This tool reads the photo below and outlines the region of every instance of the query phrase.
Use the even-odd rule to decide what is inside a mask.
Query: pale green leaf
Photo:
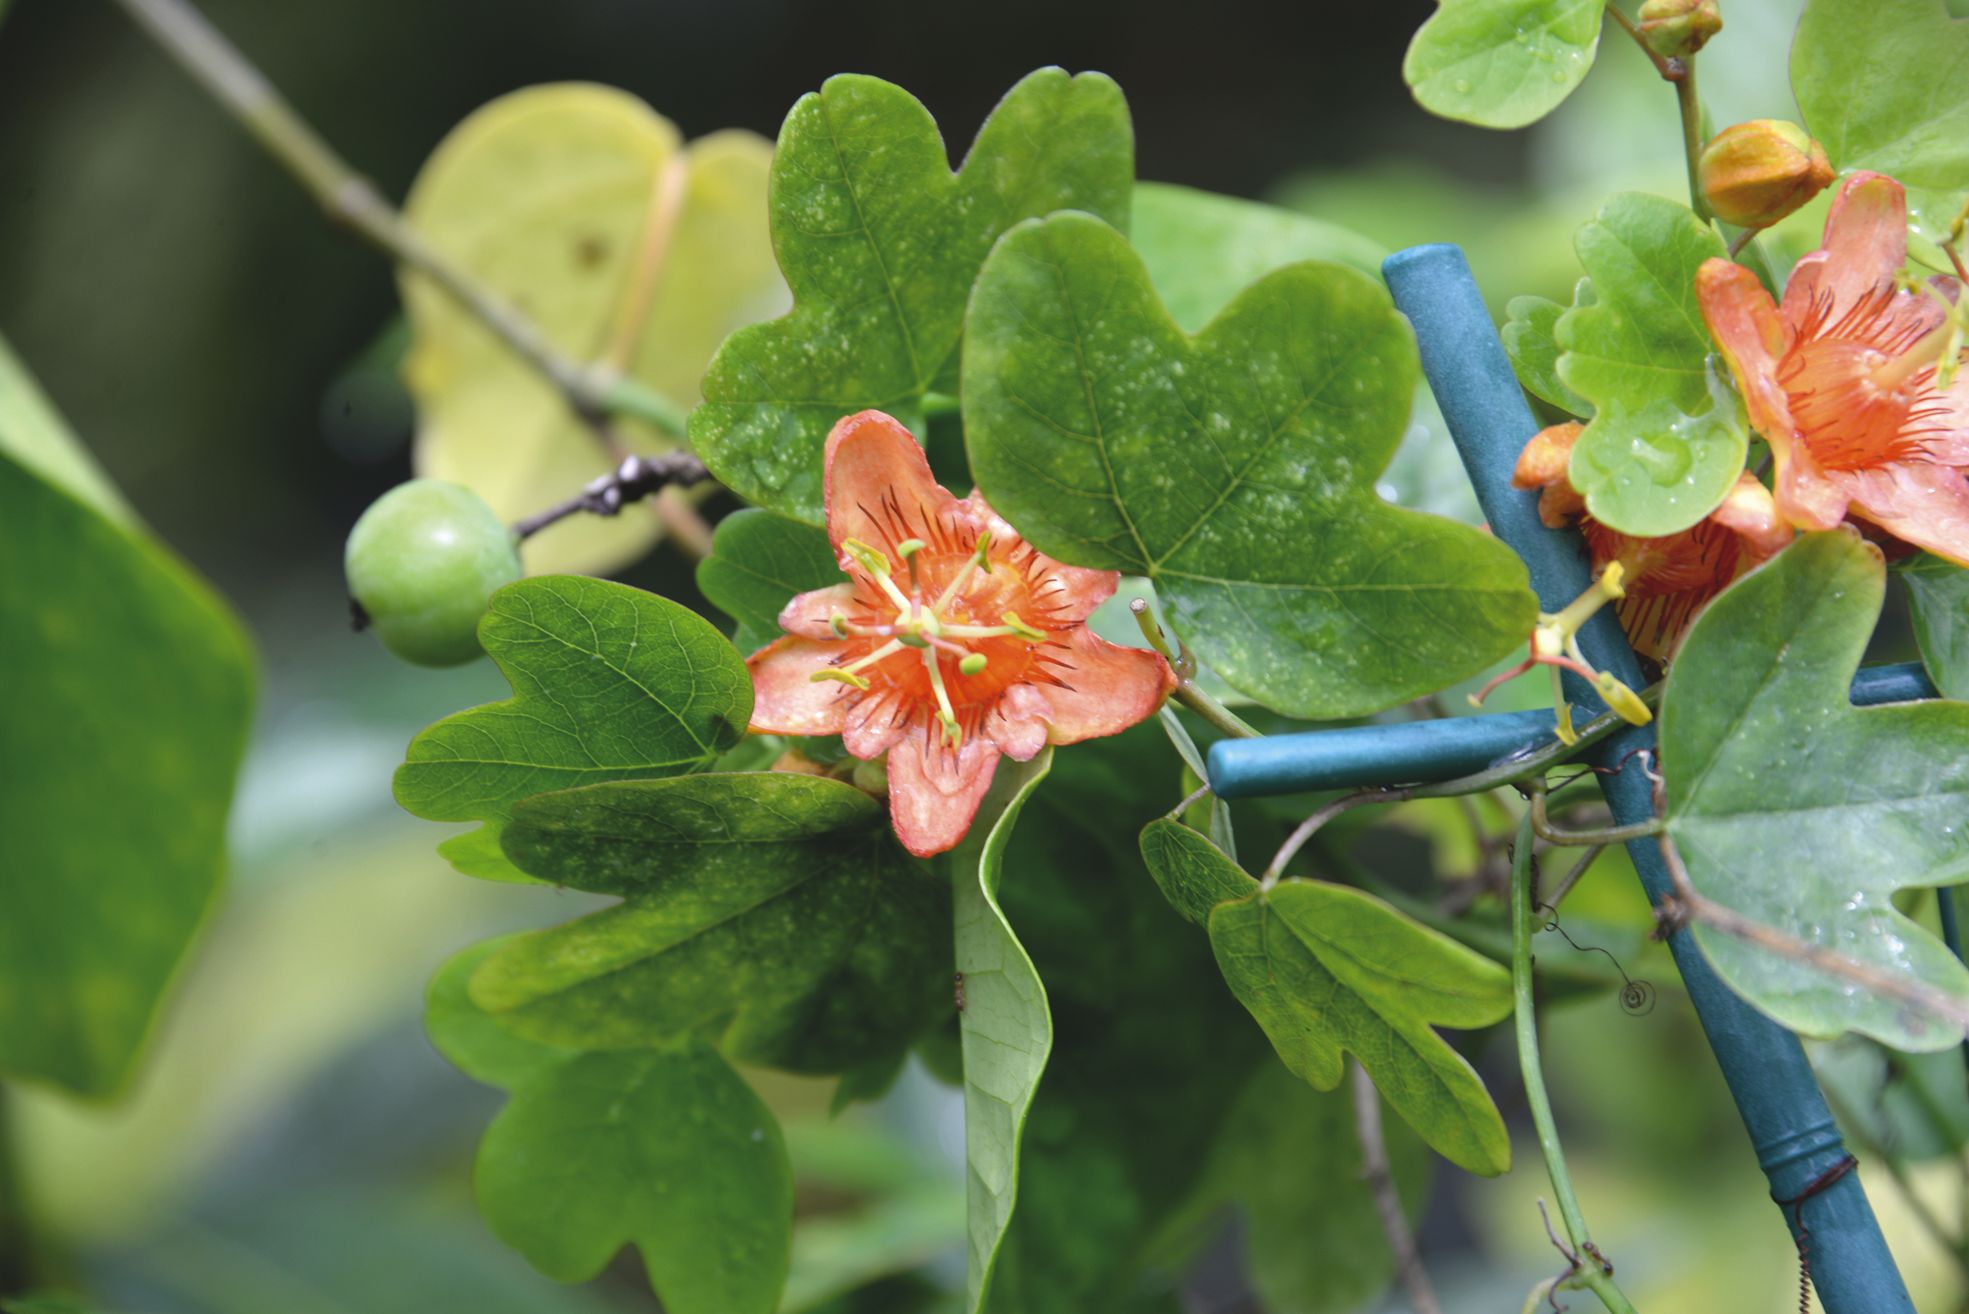
[[[1791,83],[1806,126],[1841,171],[1868,169],[1892,175],[1906,187],[1913,223],[1929,240],[1941,240],[1969,191],[1969,99],[1960,94],[1963,69],[1969,61],[1969,21],[1952,17],[1944,0],[1809,0],[1791,49]]]
[[[989,117],[955,175],[929,112],[902,88],[864,75],[837,75],[793,106],[782,129],[772,170],[772,242],[796,303],[786,317],[742,330],[721,347],[704,381],[705,402],[690,417],[690,442],[721,481],[748,500],[818,524],[822,516],[822,450],[826,433],[843,415],[880,408],[922,432],[921,400],[930,390],[951,391],[966,299],[983,258],[1002,232],[1021,220],[1067,207],[1087,210],[1126,225],[1133,177],[1133,136],[1120,88],[1100,73],[1071,76],[1053,67],[1033,73],[1014,86]]]
[[[72,458],[73,440],[9,368],[0,381],[0,554],[6,577],[0,598],[0,681],[13,703],[0,725],[0,827],[6,836],[0,890],[0,1071],[46,1080],[83,1095],[108,1096],[126,1084],[168,986],[217,891],[225,863],[227,813],[250,722],[254,662],[245,635],[221,601],[176,558],[122,519],[121,506]],[[113,520],[76,495],[111,499]]]
[[[562,576],[523,580],[495,592],[480,628],[481,642],[516,690],[513,699],[455,714],[422,731],[412,742],[395,777],[396,800],[412,813],[435,821],[504,820],[514,803],[533,794],[603,781],[673,775],[701,769],[738,741],[751,715],[752,685],[742,660],[713,626],[681,605],[631,587],[585,577]]]
[[[1925,553],[1902,566],[1899,573],[1907,587],[1912,623],[1924,666],[1943,697],[1969,701],[1969,570]]]
[[[1004,856],[1020,811],[1051,767],[1051,748],[1025,764],[1003,762],[968,837],[953,855],[956,964],[964,999],[960,1020],[964,1083],[967,1178],[967,1293],[972,1314],[984,1308],[995,1262],[1008,1231],[1018,1187],[1019,1149],[1027,1114],[1052,1047],[1053,1028],[1043,983],[999,906],[998,893]]]
[[[1418,369],[1412,335],[1377,282],[1344,267],[1306,261],[1275,271],[1244,291],[1193,339],[1171,321],[1128,242],[1094,217],[1067,214],[1018,227],[993,250],[971,301],[963,366],[965,431],[973,470],[989,501],[1043,551],[1070,563],[1151,577],[1171,625],[1227,683],[1280,711],[1312,719],[1351,716],[1403,701],[1473,673],[1522,643],[1536,610],[1519,559],[1483,532],[1381,502],[1372,487],[1402,438]]]
[[[763,772],[610,783],[538,796],[518,804],[502,838],[507,853],[523,871],[561,885],[628,896],[625,902],[564,925],[513,940],[476,970],[471,987],[474,1002],[516,1033],[547,1044],[596,1049],[657,1043],[685,1035],[715,1035],[733,1057],[801,1071],[837,1073],[899,1053],[948,1006],[947,890],[894,845],[878,801],[841,781],[799,774]]]
[[[1551,113],[1578,85],[1592,66],[1600,34],[1603,5],[1599,0],[1439,0],[1439,9],[1419,28],[1404,59],[1403,74],[1419,104],[1437,115],[1493,128],[1520,128]]]
[[[1702,613],[1681,645],[1664,694],[1660,727],[1667,827],[1698,891],[1744,916],[1877,969],[1916,977],[1969,1005],[1969,971],[1942,943],[1893,907],[1898,889],[1960,882],[1969,872],[1969,706],[1947,700],[1854,709],[1847,690],[1882,608],[1886,575],[1879,550],[1846,530],[1803,535],[1773,561],[1742,578]],[[1812,967],[1780,957],[1698,922],[1693,933],[1725,982],[1793,1031],[1822,1038],[1853,1030],[1908,1052],[1942,1049],[1962,1040],[1961,1029]]]
[[[1558,380],[1591,406],[1594,416],[1574,447],[1570,476],[1595,518],[1625,533],[1645,537],[1675,533],[1699,522],[1726,497],[1742,470],[1749,437],[1737,403],[1710,366],[1712,345],[1697,299],[1694,276],[1704,260],[1726,255],[1721,238],[1683,205],[1643,193],[1622,193],[1610,199],[1576,236],[1575,249],[1590,278],[1582,281],[1573,306],[1555,324]]]
[[[765,214],[770,147],[752,133],[720,132],[684,146],[675,125],[626,92],[592,84],[562,83],[527,88],[496,99],[463,120],[428,159],[406,201],[406,220],[432,245],[527,317],[551,344],[576,361],[601,360],[687,407],[697,399],[701,374],[726,333],[786,305],[785,291],[772,258]],[[404,372],[419,409],[417,472],[472,487],[505,519],[512,521],[572,494],[613,465],[612,457],[556,390],[437,285],[407,268],[400,278],[414,342]],[[569,517],[527,541],[525,559],[535,572],[606,569],[636,558],[657,538],[660,522],[644,511],[615,517]],[[678,438],[624,422],[620,436],[645,453],[674,447]],[[663,205],[667,170],[678,170],[675,208]]]
[[[1172,319],[1187,332],[1197,332],[1252,281],[1284,265],[1310,259],[1341,263],[1377,279],[1387,250],[1378,243],[1342,227],[1294,210],[1169,184],[1144,182],[1136,185],[1129,235]]]
[[[1486,1026],[1503,1018],[1511,1008],[1509,975],[1500,965],[1403,915],[1380,899],[1348,887],[1292,878],[1265,890],[1203,836],[1166,818],[1144,828],[1142,854],[1171,904],[1188,919],[1206,924],[1217,961],[1231,990],[1261,1024],[1285,1065],[1319,1091],[1332,1090],[1342,1078],[1347,1051],[1363,1063],[1392,1107],[1439,1153],[1471,1171],[1493,1176],[1509,1167],[1509,1147],[1500,1116],[1475,1071],[1430,1028]]]

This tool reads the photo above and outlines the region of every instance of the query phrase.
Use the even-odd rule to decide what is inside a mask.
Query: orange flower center
[[[1925,459],[1929,438],[1948,411],[1935,386],[1936,370],[1950,338],[1947,322],[1931,328],[1923,316],[1909,312],[1905,294],[1886,283],[1829,323],[1829,309],[1815,304],[1777,370],[1795,424],[1817,465],[1829,471],[1853,471],[1891,462]]]

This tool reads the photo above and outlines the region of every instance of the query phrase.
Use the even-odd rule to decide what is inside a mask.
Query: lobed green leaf
[[[1877,969],[1915,977],[1969,1005],[1969,971],[1942,943],[1896,909],[1891,898],[1899,889],[1957,883],[1969,877],[1969,706],[1947,700],[1854,709],[1847,690],[1882,609],[1885,573],[1879,549],[1844,530],[1803,535],[1775,559],[1737,582],[1702,613],[1682,643],[1664,692],[1660,729],[1667,827],[1693,882],[1704,895],[1754,920]],[[1859,1031],[1901,1051],[1939,1050],[1962,1040],[1959,1028],[1699,923],[1693,933],[1721,977],[1748,1000],[1793,1030],[1818,1038]]]
[[[1645,193],[1622,193],[1610,199],[1576,236],[1575,248],[1589,277],[1581,283],[1573,305],[1554,324],[1557,381],[1586,403],[1592,418],[1574,448],[1569,476],[1595,518],[1625,533],[1643,537],[1671,534],[1694,525],[1722,502],[1743,470],[1749,436],[1737,402],[1711,370],[1712,343],[1696,296],[1695,275],[1704,260],[1727,254],[1720,237],[1683,205]]]
[[[778,1123],[764,1103],[711,1047],[688,1038],[664,1047],[585,1053],[532,1043],[507,1031],[473,1004],[467,985],[476,969],[508,942],[492,941],[468,949],[448,962],[431,984],[425,1020],[436,1048],[473,1078],[506,1088],[511,1097],[481,1141],[474,1178],[479,1204],[494,1232],[546,1275],[568,1283],[594,1278],[625,1244],[637,1246],[663,1308],[681,1314],[772,1314],[786,1278],[791,1231],[792,1175]]]
[[[496,592],[480,625],[481,642],[515,690],[515,698],[453,715],[427,728],[413,740],[395,777],[395,797],[408,811],[431,820],[504,822],[517,801],[539,793],[602,781],[669,776],[702,769],[739,740],[751,715],[752,686],[743,661],[718,631],[688,608],[629,586],[585,577],[551,576],[519,581]],[[487,847],[483,839],[472,847],[482,855]]]
[[[718,478],[748,500],[818,524],[822,518],[822,451],[826,433],[841,417],[870,407],[885,410],[921,433],[924,394],[953,391],[965,303],[980,264],[1001,233],[1021,220],[1069,207],[1088,210],[1126,226],[1133,180],[1133,135],[1121,90],[1104,75],[1048,68],[1021,79],[992,112],[956,174],[929,112],[903,89],[873,77],[840,74],[798,102],[785,120],[773,161],[770,200],[774,250],[796,300],[787,316],[735,332],[720,349],[703,381],[704,403],[690,416],[690,442]]]
[[[543,795],[518,804],[502,838],[508,858],[532,876],[579,888],[628,896],[620,905],[510,942],[475,972],[474,1002],[515,1033],[543,1043],[588,1049],[654,1044],[693,1034],[713,1034],[734,1058],[802,1071],[838,1073],[902,1051],[947,1002],[948,958],[940,933],[948,918],[948,894],[893,844],[877,801],[841,781],[797,774],[763,772],[610,783]]]
[[[1232,991],[1258,1021],[1287,1067],[1318,1090],[1332,1090],[1344,1076],[1344,1055],[1350,1051],[1364,1065],[1391,1106],[1439,1153],[1472,1172],[1494,1176],[1509,1167],[1509,1145],[1501,1118],[1477,1074],[1431,1027],[1481,1028],[1499,1020],[1511,1010],[1509,973],[1487,958],[1413,921],[1377,898],[1348,887],[1293,878],[1264,889],[1201,836],[1167,820],[1151,824],[1141,839],[1144,857],[1174,907],[1191,919],[1209,902],[1206,925],[1220,969]]]
[[[1522,642],[1536,611],[1520,560],[1483,532],[1381,502],[1372,488],[1402,436],[1418,371],[1413,339],[1379,284],[1349,269],[1310,262],[1280,268],[1245,290],[1194,339],[1181,331],[1157,298],[1142,262],[1119,233],[1091,216],[1064,214],[1015,228],[991,253],[972,298],[963,363],[964,423],[973,472],[992,505],[1044,552],[1074,564],[1150,576],[1176,630],[1228,684],[1291,716],[1349,717],[1402,701],[1482,668]]]

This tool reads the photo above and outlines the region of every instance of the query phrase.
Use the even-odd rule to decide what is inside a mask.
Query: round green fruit
[[[345,570],[350,593],[387,649],[412,663],[436,667],[460,665],[483,655],[475,630],[493,592],[523,575],[513,534],[486,503],[469,489],[447,482],[420,478],[397,486],[375,501],[361,516],[350,533],[345,552]]]

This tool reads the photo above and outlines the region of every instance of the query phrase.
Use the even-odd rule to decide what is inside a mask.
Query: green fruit
[[[344,557],[348,588],[388,650],[410,662],[428,666],[455,666],[483,655],[475,632],[493,591],[523,576],[513,534],[480,497],[460,485],[422,478],[405,483],[384,494],[363,513],[350,533]]]

